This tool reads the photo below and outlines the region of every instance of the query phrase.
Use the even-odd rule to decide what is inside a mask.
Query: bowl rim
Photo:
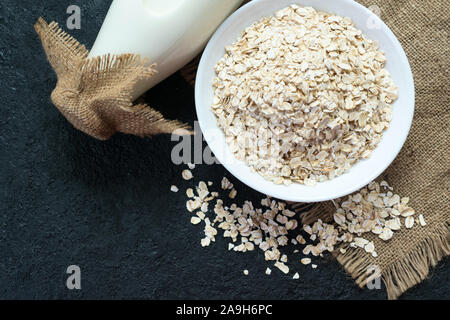
[[[373,181],[387,169],[398,155],[403,147],[411,128],[415,110],[415,88],[413,75],[409,61],[403,48],[396,36],[392,31],[378,16],[374,15],[376,22],[380,24],[382,30],[392,42],[407,72],[406,77],[413,92],[410,103],[411,112],[409,114],[407,119],[407,129],[401,137],[399,137],[397,147],[395,151],[391,152],[384,162],[384,165],[377,170],[372,172],[359,182],[341,189],[335,191],[334,194],[325,196],[305,197],[301,195],[296,196],[289,194],[277,192],[271,192],[270,194],[256,183],[241,179],[238,172],[228,161],[222,162],[221,159],[217,159],[234,177],[248,186],[263,194],[286,201],[301,202],[318,202],[336,199],[350,194],[362,188],[372,181]],[[198,121],[202,133],[212,152],[216,155],[214,151],[214,144],[211,144],[211,137],[205,133],[206,124],[201,121],[199,116],[201,107],[200,105],[202,90],[200,86],[204,83],[205,73],[205,62],[219,36],[227,29],[229,25],[243,13],[255,7],[269,0],[253,0],[238,9],[225,20],[214,33],[203,52],[199,63],[196,77],[195,90],[195,104]],[[334,0],[334,1],[346,3],[356,7],[370,14],[374,14],[369,9],[355,1],[351,0]],[[292,0],[292,4],[299,4],[300,0]],[[289,6],[284,4],[280,9]],[[250,21],[249,25],[256,21]],[[316,186],[310,186],[311,189]],[[351,168],[346,172],[350,172]],[[257,172],[253,174],[259,175]],[[246,167],[247,165],[243,162]]]

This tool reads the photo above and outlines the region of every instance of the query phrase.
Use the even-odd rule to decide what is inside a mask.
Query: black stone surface
[[[219,236],[216,244],[207,248],[200,247],[203,228],[189,224],[190,215],[186,212],[184,190],[193,183],[180,180],[181,167],[173,165],[169,158],[174,144],[167,135],[146,139],[118,134],[106,142],[97,141],[74,129],[51,104],[49,97],[56,80],[34,31],[33,24],[39,16],[57,21],[64,26],[67,18],[66,9],[72,3],[82,8],[82,27],[70,33],[88,47],[92,45],[111,1],[1,0],[0,7],[0,93],[2,101],[2,115],[0,119],[0,298],[55,299],[101,298],[212,299],[386,299],[384,290],[359,289],[333,258],[314,260],[319,266],[316,271],[297,262],[290,264],[301,273],[298,281],[275,270],[270,277],[263,272],[268,265],[260,251],[240,254],[227,251],[226,242]],[[194,107],[194,90],[176,73],[149,92],[144,99],[169,117],[192,123],[196,117]],[[449,268],[447,259],[432,270],[428,279],[403,295],[401,299],[450,299]],[[216,188],[223,175],[233,178],[219,165],[201,165],[194,170],[196,178],[214,181]],[[80,265],[82,273],[82,290],[69,291],[65,285],[67,267],[73,264]],[[261,196],[233,179],[239,191],[238,201],[249,199],[258,202]],[[168,191],[171,184],[177,184],[181,190],[177,195]],[[251,273],[247,276],[241,274],[245,268]]]

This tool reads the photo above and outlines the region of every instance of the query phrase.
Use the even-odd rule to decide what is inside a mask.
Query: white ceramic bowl
[[[370,10],[355,2],[350,0],[253,0],[238,10],[221,25],[209,42],[204,52],[198,69],[195,90],[196,109],[201,130],[210,148],[217,158],[229,172],[244,183],[260,192],[279,199],[301,202],[314,202],[334,199],[351,193],[361,188],[371,182],[385,170],[395,158],[404,144],[412,122],[414,110],[414,86],[412,74],[407,58],[398,40],[389,28],[374,14]],[[393,115],[390,127],[384,133],[383,138],[369,159],[360,161],[353,166],[344,174],[334,179],[311,186],[307,186],[300,184],[293,184],[289,186],[278,185],[266,180],[243,163],[235,159],[228,147],[223,133],[216,123],[216,119],[210,107],[212,103],[213,95],[212,81],[215,76],[214,67],[218,61],[224,54],[224,47],[231,44],[237,40],[243,30],[254,22],[265,16],[272,16],[276,11],[295,3],[302,6],[310,6],[319,10],[351,18],[355,25],[367,35],[370,39],[378,41],[381,49],[385,52],[387,60],[386,68],[390,73],[395,83],[399,88],[399,97],[393,105]]]

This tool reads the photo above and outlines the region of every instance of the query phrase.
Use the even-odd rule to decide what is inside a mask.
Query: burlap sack
[[[449,181],[450,177],[449,164],[450,136],[449,131],[450,117],[449,100],[450,88],[448,80],[450,45],[448,36],[450,11],[448,4],[445,0],[434,0],[425,2],[418,0],[385,1],[377,0],[364,0],[360,3],[366,6],[376,5],[380,8],[382,20],[390,27],[403,46],[410,61],[415,81],[416,93],[416,110],[411,132],[400,154],[383,176],[400,195],[411,197],[410,205],[419,213],[423,213],[428,226],[400,232],[390,241],[386,243],[374,236],[369,240],[374,240],[379,257],[375,259],[357,250],[348,251],[344,254],[338,254],[337,259],[352,276],[360,286],[364,286],[368,276],[367,268],[371,265],[379,265],[389,299],[395,299],[408,289],[425,279],[428,274],[430,266],[434,266],[445,256],[450,255],[450,214]]]
[[[344,255],[336,251],[335,256],[339,262],[355,280],[358,285],[362,287],[375,277],[372,266],[379,268],[389,299],[396,299],[409,288],[419,283],[427,277],[430,267],[435,265],[445,256],[450,255],[450,212],[449,185],[450,177],[449,164],[450,136],[449,127],[450,121],[449,96],[450,92],[449,77],[450,45],[448,36],[450,13],[448,2],[444,0],[433,0],[425,2],[418,0],[362,0],[358,2],[368,7],[377,5],[380,11],[382,20],[388,25],[398,38],[404,48],[409,59],[414,74],[416,91],[416,109],[413,125],[409,136],[399,156],[381,177],[392,185],[396,193],[411,198],[410,205],[425,216],[427,226],[396,232],[394,237],[386,243],[374,235],[364,236],[374,242],[379,257],[374,258],[360,249],[348,249]],[[300,204],[294,206],[303,213],[303,222],[309,223],[319,218],[329,221],[335,210],[331,202],[319,203],[312,209]],[[189,83],[194,84],[196,67],[199,60],[195,60],[180,72]]]
[[[177,121],[166,121],[161,114],[147,106],[142,104],[134,105],[130,95],[136,82],[153,76],[155,72],[154,67],[146,60],[137,55],[127,54],[116,56],[106,56],[87,60],[88,52],[84,46],[60,29],[55,22],[47,24],[41,17],[35,25],[35,29],[41,40],[48,59],[57,76],[58,81],[50,99],[63,115],[78,129],[100,140],[106,140],[117,132],[121,132],[141,136],[149,136],[161,133],[171,133],[178,129],[183,129],[187,127]],[[188,130],[178,130],[179,134],[187,134]]]

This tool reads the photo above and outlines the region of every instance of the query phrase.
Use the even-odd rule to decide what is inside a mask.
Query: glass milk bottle
[[[231,14],[244,0],[114,0],[110,8],[92,49],[89,54],[89,58],[103,55],[108,53],[115,54],[131,53],[150,58],[152,63],[156,63],[157,74],[147,81],[143,81],[136,86],[133,96],[134,99],[185,65],[201,51],[214,31],[229,14]]]

